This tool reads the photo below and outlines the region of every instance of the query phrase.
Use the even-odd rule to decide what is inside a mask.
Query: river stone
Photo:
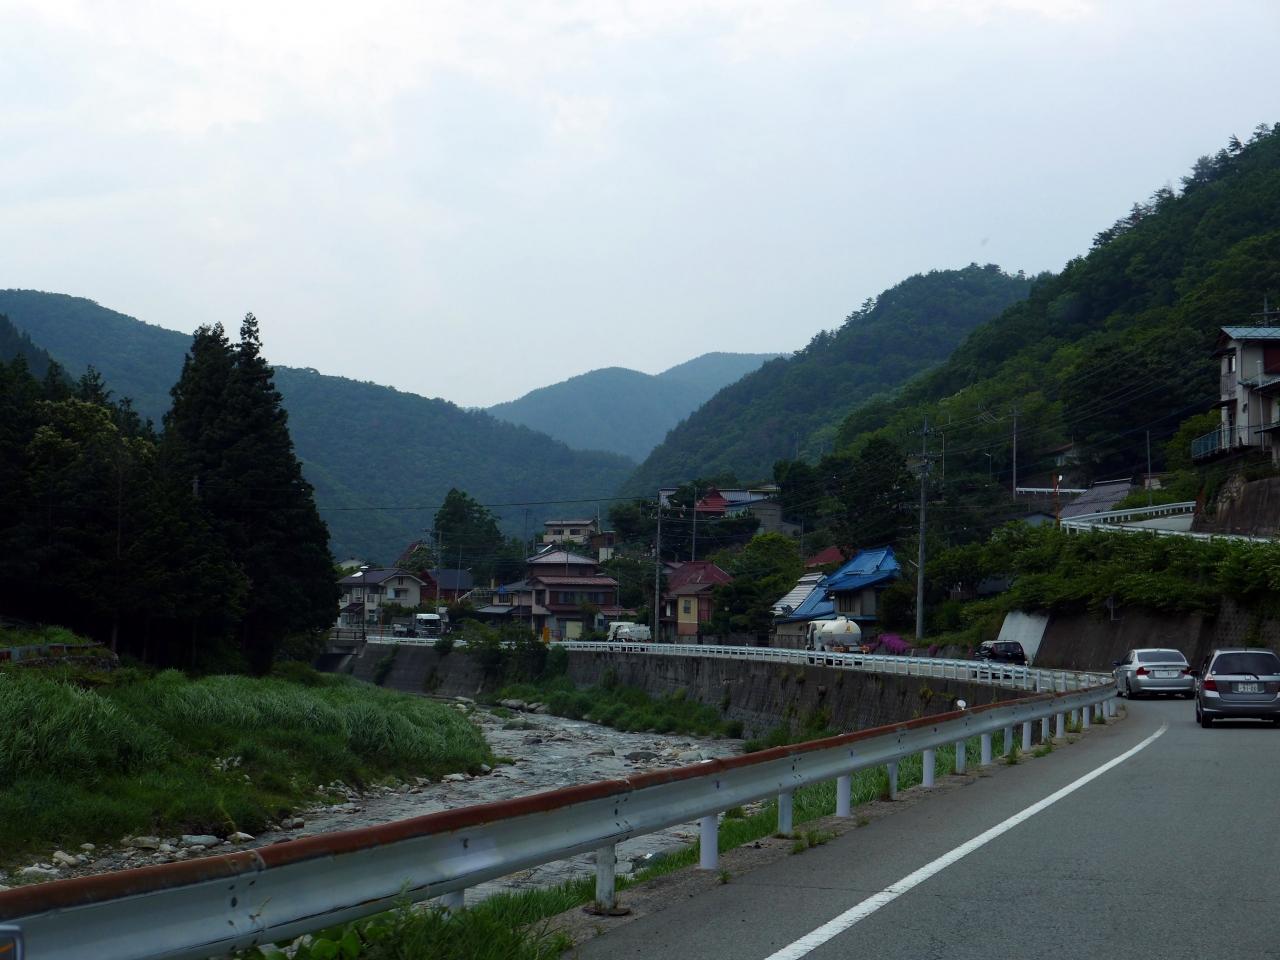
[[[538,714],[551,714],[550,706],[547,704],[540,704],[534,712]]]
[[[592,751],[587,754],[588,757],[610,757],[615,756],[615,751],[612,749],[604,749],[600,750]]]
[[[679,753],[676,759],[683,762],[695,762],[700,761],[705,758],[701,750],[691,750]]]
[[[180,842],[182,846],[187,847],[197,846],[208,847],[216,845],[220,842],[216,836],[210,835],[182,835]]]
[[[525,701],[514,699],[504,699],[499,701],[499,705],[505,708],[512,710],[521,711],[525,709],[526,705]]]
[[[136,848],[144,850],[155,850],[159,849],[160,841],[157,837],[151,836],[138,836],[131,839],[130,845]]]
[[[96,848],[95,844],[89,843],[82,843],[79,848],[83,851],[89,852],[93,852]]]
[[[79,865],[76,858],[62,850],[56,850],[52,856],[53,862],[62,867],[71,867]]]
[[[460,773],[452,773],[443,776],[441,780],[448,782],[465,782],[468,778],[466,774]]]
[[[633,762],[640,762],[649,761],[657,759],[657,754],[651,751],[640,750],[631,752],[624,755],[624,759]]]
[[[242,843],[254,841],[254,836],[241,831],[237,831],[229,835],[228,840],[233,843]]]
[[[37,865],[33,865],[21,869],[18,872],[19,877],[25,880],[46,880],[55,878],[60,874],[56,868]]]

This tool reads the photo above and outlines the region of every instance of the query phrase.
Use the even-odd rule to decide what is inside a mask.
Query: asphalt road
[[[963,789],[943,793],[809,851],[780,861],[582,945],[581,958],[630,959],[764,960],[912,873],[1134,747],[1167,724],[1167,730],[1134,755],[931,876],[809,952],[793,946],[788,958],[901,960],[1041,957],[1280,958],[1280,728],[1242,721],[1204,730],[1195,725],[1191,700],[1128,703],[1129,719],[1093,730],[1048,757],[1001,769]]]

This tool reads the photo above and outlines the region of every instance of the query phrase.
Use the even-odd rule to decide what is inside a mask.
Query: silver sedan
[[[1141,695],[1168,694],[1189,697],[1194,695],[1195,681],[1189,670],[1188,661],[1180,651],[1167,648],[1143,648],[1128,651],[1124,659],[1114,662],[1117,693],[1132,699]]]

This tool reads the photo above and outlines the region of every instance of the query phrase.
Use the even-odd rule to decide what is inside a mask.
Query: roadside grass
[[[725,719],[720,711],[685,696],[683,692],[656,698],[637,688],[618,685],[608,681],[596,686],[578,688],[567,676],[558,676],[534,682],[510,684],[487,698],[493,705],[506,698],[545,703],[552,714],[571,719],[580,719],[628,732],[649,732],[712,736],[741,737],[741,722]]]
[[[453,708],[293,666],[285,677],[210,676],[194,680],[175,670],[152,673],[126,667],[105,673],[68,667],[46,670],[0,668],[0,865],[47,846],[118,840],[121,834],[255,831],[317,797],[317,789],[338,779],[353,786],[412,776],[432,776],[476,768],[493,759],[479,731]]]

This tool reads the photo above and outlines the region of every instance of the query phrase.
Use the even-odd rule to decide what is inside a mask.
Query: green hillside
[[[945,359],[968,333],[1026,295],[1032,284],[1026,276],[1010,276],[993,265],[974,265],[958,270],[940,270],[910,277],[854,311],[839,329],[819,333],[797,354],[772,360],[714,396],[668,435],[629,479],[627,489],[637,494],[696,476],[708,477],[729,473],[744,481],[767,478],[776,460],[818,454],[833,441],[835,427],[853,408]]]
[[[576,448],[606,450],[641,460],[660,442],[669,430],[723,387],[757,368],[774,354],[709,353],[655,375],[617,367],[599,369],[533,391],[517,399],[488,408],[488,412],[498,418],[543,432]]]
[[[277,367],[275,380],[289,415],[289,429],[322,516],[329,525],[335,556],[356,555],[391,563],[409,541],[420,537],[451,487],[463,489],[483,503],[589,497],[618,487],[635,463],[615,454],[574,450],[534,430],[501,422],[484,413],[463,410],[450,403],[306,370]],[[191,339],[188,335],[147,324],[80,298],[32,291],[0,290],[0,311],[77,377],[90,363],[100,371],[116,397],[132,397],[139,412],[159,423]],[[523,509],[494,510],[517,532],[525,519]],[[530,524],[544,519],[531,511]]]
[[[858,448],[877,432],[901,444],[926,416],[946,432],[948,476],[965,472],[1011,479],[1013,412],[1018,411],[1019,481],[1046,480],[1053,471],[1053,449],[1074,440],[1083,478],[1123,475],[1145,469],[1146,432],[1150,430],[1155,467],[1162,466],[1162,443],[1188,416],[1208,409],[1218,396],[1217,363],[1210,356],[1219,326],[1257,322],[1265,298],[1280,304],[1280,126],[1258,128],[1246,146],[1233,137],[1225,149],[1197,161],[1179,193],[1164,187],[1097,236],[1089,254],[1071,260],[1061,274],[1037,280],[1028,298],[973,332],[945,363],[907,385],[897,395],[860,407],[841,424],[837,439],[840,448]]]
[[[10,361],[18,357],[24,358],[30,371],[38,378],[44,377],[53,361],[47,352],[33,343],[28,335],[14,326],[4,314],[0,311],[0,361]]]

